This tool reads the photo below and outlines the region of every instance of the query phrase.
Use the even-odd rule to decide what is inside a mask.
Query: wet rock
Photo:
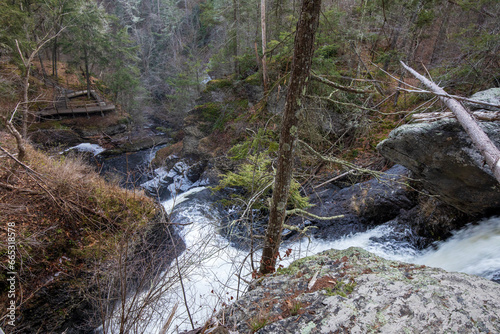
[[[279,270],[277,274],[253,281],[248,292],[240,299],[219,313],[218,320],[231,331],[242,333],[365,333],[373,332],[390,333],[442,333],[447,331],[457,333],[495,333],[500,331],[500,319],[498,313],[500,306],[500,285],[480,277],[459,273],[449,273],[444,270],[383,259],[358,248],[350,248],[342,251],[332,250],[296,261],[287,268]]]
[[[410,209],[415,206],[414,191],[407,187],[407,178],[408,170],[400,165],[396,165],[378,178],[374,179],[341,189],[334,186],[319,191],[310,196],[311,202],[314,206],[306,211],[315,215],[325,217],[344,215],[344,217],[330,220],[319,220],[311,217],[306,224],[317,226],[318,230],[312,230],[316,237],[327,239],[337,238],[352,233],[365,231],[371,225],[384,223],[397,217],[403,209]],[[299,225],[302,218],[295,217],[288,220],[291,225]]]
[[[419,249],[429,246],[434,240],[444,240],[451,236],[452,231],[459,229],[469,223],[477,220],[477,218],[471,217],[459,210],[440,201],[434,197],[429,197],[422,194],[418,200],[419,205],[409,210],[402,210],[402,212],[396,219],[402,226],[407,226],[419,236],[426,239],[425,243],[419,242]]]
[[[485,163],[482,157],[460,125],[454,120],[444,120],[431,123],[411,124],[402,126],[392,131],[389,137],[378,145],[379,152],[387,158],[406,167],[413,172],[414,178],[421,180],[423,186],[431,195],[438,195],[440,200],[468,214],[487,214],[498,213],[500,206],[500,186],[493,176],[490,169]],[[483,122],[479,124],[493,142],[500,148],[500,122]]]

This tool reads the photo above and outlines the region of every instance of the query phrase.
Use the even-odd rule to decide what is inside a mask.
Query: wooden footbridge
[[[87,90],[78,91],[69,93],[66,91],[57,98],[50,107],[40,110],[37,114],[39,118],[58,116],[66,116],[70,115],[77,116],[84,114],[88,116],[91,114],[99,113],[103,116],[105,111],[106,112],[115,110],[115,105],[109,104],[105,101],[92,89],[89,94]],[[86,95],[90,95],[93,100],[75,100],[73,99]]]

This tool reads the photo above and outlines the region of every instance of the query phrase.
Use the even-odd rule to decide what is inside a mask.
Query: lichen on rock
[[[251,333],[255,331],[249,325],[253,319],[266,319],[266,324],[255,333],[371,333],[441,333],[445,332],[464,333],[500,332],[500,320],[498,313],[500,306],[500,285],[482,278],[460,273],[449,273],[437,268],[386,260],[359,248],[350,248],[346,250],[331,250],[299,260],[274,275],[261,279],[240,299],[219,313],[218,318],[231,330],[241,333]],[[350,286],[342,293],[331,293],[332,289],[340,285]],[[300,309],[294,309],[294,316],[290,311],[290,305],[300,305]],[[312,287],[307,287],[317,271],[316,281]]]

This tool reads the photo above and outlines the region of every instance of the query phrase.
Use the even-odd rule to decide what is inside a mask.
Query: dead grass
[[[112,249],[119,237],[132,238],[137,237],[137,231],[143,227],[159,213],[157,205],[141,191],[129,191],[104,181],[88,166],[76,159],[71,159],[60,156],[50,157],[28,146],[26,160],[23,167],[0,151],[0,219],[1,225],[0,254],[5,255],[7,251],[7,223],[15,223],[16,243],[16,269],[23,294],[17,303],[26,303],[41,288],[58,280],[71,280],[78,279],[83,271],[91,267],[93,263],[112,253]],[[0,293],[0,316],[5,313],[6,286],[5,279],[7,256],[1,256]],[[0,145],[12,154],[16,152],[14,139],[4,132],[0,132]]]

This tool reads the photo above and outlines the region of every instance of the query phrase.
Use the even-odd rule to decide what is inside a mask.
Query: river
[[[210,200],[208,190],[198,184],[190,185],[181,174],[174,182],[184,185],[174,198],[162,202],[167,211],[171,213],[171,221],[182,226],[182,234],[188,250],[181,256],[190,258],[194,269],[185,280],[184,289],[190,299],[184,303],[182,291],[178,290],[174,292],[178,299],[178,307],[176,316],[170,330],[173,334],[192,327],[185,305],[187,303],[194,327],[200,326],[225,304],[240,296],[246,286],[245,281],[251,280],[252,267],[248,250],[240,250],[216,232],[224,213],[217,209]],[[414,245],[410,244],[401,234],[412,233],[396,228],[391,221],[363,232],[346,235],[338,239],[326,241],[321,239],[307,238],[283,243],[280,254],[290,254],[278,264],[285,266],[297,259],[329,249],[345,249],[351,247],[360,247],[384,258],[442,268],[449,271],[457,271],[481,276],[491,279],[500,279],[500,218],[494,217],[483,221],[477,225],[470,225],[459,231],[446,241],[437,243],[428,249],[420,250]],[[259,253],[253,255],[254,266],[258,265]],[[150,333],[156,333],[158,327],[152,327]]]
[[[142,186],[151,193],[163,194],[158,198],[169,214],[171,222],[179,226],[179,231],[186,244],[186,251],[178,258],[176,263],[182,265],[182,280],[168,290],[164,297],[165,302],[153,320],[142,325],[141,333],[159,333],[165,326],[165,333],[177,333],[201,326],[225,305],[235,300],[245,291],[247,284],[252,278],[251,273],[258,265],[259,253],[252,254],[232,243],[218,233],[220,223],[227,212],[214,205],[213,197],[207,187],[208,182],[203,180],[192,182],[187,176],[190,167],[180,160],[171,170],[159,169],[149,174],[148,181],[143,182]],[[280,254],[289,254],[279,261],[279,265],[286,266],[294,260],[329,249],[345,249],[349,247],[360,247],[387,259],[414,263],[482,276],[500,282],[500,217],[492,217],[474,225],[469,225],[458,231],[448,240],[436,243],[427,249],[421,250],[407,241],[403,234],[412,232],[402,230],[390,222],[375,227],[364,232],[351,233],[337,239],[328,241],[312,238],[303,238],[298,240],[283,242]],[[153,153],[146,150],[138,161],[148,162]],[[167,329],[165,323],[174,309],[175,313]],[[176,270],[173,265],[169,270]]]

